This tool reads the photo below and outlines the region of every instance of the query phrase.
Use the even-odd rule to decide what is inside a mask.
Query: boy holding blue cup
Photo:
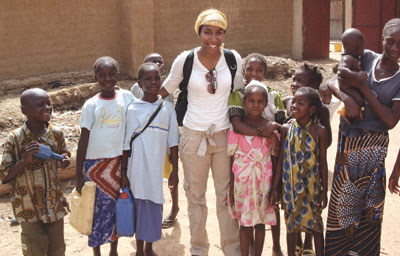
[[[15,217],[21,224],[21,236],[23,255],[65,255],[65,250],[63,218],[67,213],[68,202],[64,196],[58,176],[58,168],[66,168],[70,163],[70,153],[67,148],[63,133],[57,128],[49,124],[52,111],[50,99],[47,93],[43,89],[35,88],[24,91],[21,95],[21,111],[28,119],[23,125],[9,134],[4,145],[3,153],[0,159],[0,179],[3,184],[9,183],[11,190],[11,201]],[[36,158],[43,155],[46,146],[50,147],[51,151],[62,155],[64,159],[60,160]]]

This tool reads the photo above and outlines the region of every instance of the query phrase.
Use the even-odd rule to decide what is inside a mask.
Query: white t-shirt
[[[151,123],[132,143],[131,156],[128,161],[128,168],[127,175],[130,182],[130,188],[135,198],[146,200],[150,200],[155,203],[160,204],[164,203],[163,190],[162,181],[163,183],[163,172],[165,156],[168,148],[173,147],[178,145],[179,133],[174,107],[170,102],[164,101],[164,104],[157,115]],[[124,142],[124,150],[129,150],[132,136],[142,131],[150,118],[162,101],[160,95],[158,99],[155,103],[146,102],[140,99],[135,99],[133,103],[128,108],[127,115],[126,132]]]
[[[216,131],[228,129],[230,125],[228,114],[228,99],[231,88],[231,74],[223,53],[215,67],[218,86],[215,94],[208,93],[207,88],[209,83],[206,79],[206,75],[209,71],[200,61],[197,54],[199,47],[194,50],[194,58],[192,72],[188,84],[188,108],[183,121],[184,126],[196,131],[205,131],[209,129],[213,123]],[[175,59],[172,65],[171,71],[167,78],[163,83],[163,87],[170,93],[177,89],[183,78],[183,65],[190,51],[184,51]],[[237,62],[237,68],[234,80],[235,89],[243,88],[242,65],[242,61],[240,56],[236,51],[232,50]]]
[[[80,121],[80,127],[88,129],[90,132],[88,146],[85,159],[90,159],[111,158],[122,155],[125,129],[125,117],[128,106],[132,103],[134,97],[128,90],[115,90],[115,97],[108,99],[103,98],[98,94],[87,100],[83,106]]]

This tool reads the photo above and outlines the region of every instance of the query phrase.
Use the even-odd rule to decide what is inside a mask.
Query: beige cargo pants
[[[192,130],[184,126],[179,145],[180,155],[184,171],[184,187],[188,203],[188,213],[190,226],[191,244],[191,254],[196,255],[207,255],[210,246],[206,228],[206,223],[208,211],[206,203],[206,199],[207,181],[210,167],[212,172],[216,196],[216,210],[219,226],[221,247],[225,255],[230,256],[240,255],[239,230],[239,226],[236,221],[230,218],[226,203],[226,199],[229,185],[230,175],[230,158],[227,154],[227,130],[219,131],[210,134],[203,132]]]

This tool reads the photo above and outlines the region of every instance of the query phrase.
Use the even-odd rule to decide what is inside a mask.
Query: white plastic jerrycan
[[[90,235],[92,231],[93,216],[96,186],[96,183],[92,181],[87,181],[82,189],[82,193],[80,194],[74,189],[71,194],[71,206],[70,223],[76,230],[82,234],[86,235]]]

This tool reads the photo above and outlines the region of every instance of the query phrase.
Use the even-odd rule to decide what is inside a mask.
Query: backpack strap
[[[224,48],[223,50],[226,61],[231,74],[231,92],[233,92],[234,86],[234,80],[237,69],[237,64],[236,59],[232,51]]]
[[[183,67],[183,79],[179,85],[179,89],[182,91],[187,89],[188,81],[189,81],[192,70],[194,58],[194,49],[192,49],[186,58]],[[234,87],[234,81],[235,75],[237,71],[237,64],[236,59],[232,51],[224,48],[223,50],[226,61],[231,74],[232,81],[231,84],[231,92],[233,91]]]
[[[182,91],[186,91],[187,90],[188,82],[190,78],[192,70],[194,58],[194,49],[192,49],[186,58],[183,67],[183,79],[179,85],[179,89]]]

